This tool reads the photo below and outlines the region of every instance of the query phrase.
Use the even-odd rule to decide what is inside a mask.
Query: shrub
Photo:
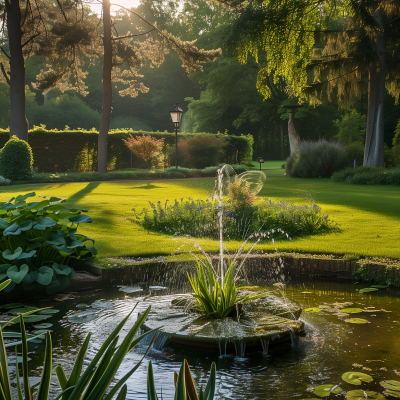
[[[62,205],[63,199],[55,197],[39,201],[26,203],[27,198],[35,196],[34,192],[0,203],[0,212],[2,219],[0,219],[0,281],[8,276],[13,282],[6,288],[11,291],[16,285],[20,285],[26,290],[32,290],[40,286],[45,286],[48,294],[64,290],[69,285],[69,279],[74,278],[74,270],[67,265],[71,258],[82,259],[87,259],[97,254],[93,240],[81,234],[76,233],[80,223],[88,223],[92,221],[88,215],[84,215],[81,210],[67,208]]]
[[[248,206],[252,203],[254,199],[254,195],[250,193],[248,182],[236,180],[233,182],[228,184],[227,190],[228,194],[228,200],[231,206],[236,209],[244,208]]]
[[[31,148],[27,142],[18,138],[14,135],[4,146],[0,153],[0,175],[7,179],[14,180],[29,180],[32,176],[32,171],[33,157]]]
[[[351,112],[345,114],[340,121],[336,119],[335,124],[338,129],[337,139],[340,143],[347,144],[354,142],[362,142],[364,141],[366,126],[366,116],[360,114],[355,110],[351,110]]]
[[[338,143],[334,143],[324,140],[320,140],[316,142],[301,142],[296,152],[295,152],[288,158],[286,170],[289,175],[293,177],[301,177],[305,178],[316,177],[331,177],[333,173],[345,167],[349,163],[347,154],[342,146]]]
[[[364,149],[365,147],[363,143],[359,142],[352,142],[354,143],[350,143],[345,146],[345,151],[348,157],[349,161],[349,162],[352,166],[353,163],[355,159],[356,161],[356,166],[361,166],[363,165],[364,155]]]
[[[356,169],[348,168],[337,172],[333,174],[332,179],[337,182],[344,182],[353,184],[368,185],[400,185],[400,167],[390,168],[385,169],[383,168],[365,167],[361,167]]]
[[[383,168],[379,168],[366,166],[362,166],[355,169],[352,167],[348,167],[342,170],[336,172],[332,175],[332,179],[336,182],[344,182],[351,178],[355,175],[362,174],[366,173],[373,174],[379,173],[383,171]]]
[[[161,151],[164,143],[164,139],[158,139],[154,138],[149,135],[145,135],[133,137],[132,135],[127,139],[122,139],[125,144],[134,155],[146,162],[148,170],[150,170],[152,166],[152,162],[155,158]]]
[[[337,228],[327,215],[323,215],[321,208],[314,204],[312,206],[291,204],[284,201],[276,203],[268,199],[257,199],[245,206],[227,203],[224,210],[224,222],[223,226],[224,236],[232,240],[242,240],[248,237],[253,232],[269,231],[272,237],[287,237],[282,235],[281,229],[290,237],[329,232]],[[150,230],[174,234],[189,235],[195,237],[207,237],[215,239],[219,239],[219,229],[217,224],[218,202],[209,199],[205,201],[187,198],[171,202],[167,201],[163,204],[159,203],[155,204],[150,202],[150,208],[144,208],[140,212],[133,209],[135,217],[130,220]]]

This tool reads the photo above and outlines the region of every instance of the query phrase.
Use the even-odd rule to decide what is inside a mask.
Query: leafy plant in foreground
[[[268,292],[252,295],[239,296],[235,284],[236,263],[227,258],[228,269],[224,277],[223,285],[222,286],[215,274],[212,266],[208,259],[203,262],[197,259],[197,276],[188,273],[188,277],[193,290],[196,303],[191,310],[205,314],[210,317],[222,319],[230,316],[240,311],[236,308],[241,304],[260,298],[268,294]]]
[[[97,250],[94,246],[94,240],[76,232],[80,223],[88,223],[92,222],[91,218],[87,215],[82,214],[82,210],[66,207],[62,204],[65,200],[55,197],[37,202],[26,203],[26,199],[35,196],[34,192],[11,199],[7,202],[0,202],[0,282],[7,277],[13,281],[6,290],[12,290],[17,284],[21,284],[25,290],[32,290],[41,285],[46,287],[47,294],[64,290],[68,285],[70,279],[74,277],[74,271],[68,264],[71,258],[82,259],[87,259],[97,254]]]

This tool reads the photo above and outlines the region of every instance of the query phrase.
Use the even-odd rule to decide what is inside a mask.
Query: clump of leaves
[[[82,259],[89,259],[98,253],[94,245],[94,240],[76,232],[80,223],[88,223],[93,222],[88,215],[82,214],[83,210],[65,207],[62,203],[66,201],[55,196],[38,202],[27,203],[26,199],[37,195],[33,192],[25,195],[21,195],[6,202],[0,202],[0,281],[8,278],[12,280],[6,291],[12,290],[17,285],[21,285],[26,290],[33,290],[41,285],[45,287],[48,294],[64,290],[69,284],[69,280],[74,277],[74,271],[68,264],[71,258]]]
[[[197,276],[188,273],[189,280],[193,290],[196,303],[192,308],[192,310],[200,313],[205,314],[209,317],[221,319],[234,315],[237,311],[238,304],[243,304],[250,301],[255,300],[268,294],[269,292],[250,295],[239,296],[236,288],[235,281],[236,263],[228,259],[226,261],[228,265],[228,269],[224,277],[224,281],[222,285],[215,273],[212,265],[208,259],[204,261],[197,260]]]

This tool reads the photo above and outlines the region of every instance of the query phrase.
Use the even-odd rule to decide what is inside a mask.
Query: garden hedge
[[[89,131],[83,130],[47,130],[43,127],[34,127],[29,133],[29,143],[32,149],[34,160],[34,166],[40,172],[93,171],[97,171],[97,146],[98,132],[94,130]],[[164,154],[171,155],[175,145],[175,133],[163,132],[150,132],[127,130],[109,131],[108,140],[108,170],[118,170],[131,167],[140,168],[142,163],[131,153],[122,140],[128,138],[130,134],[135,135],[148,134],[158,139],[164,138]],[[214,137],[225,142],[223,159],[219,161],[231,164],[238,164],[251,160],[253,139],[250,135],[232,136],[224,134],[194,133],[178,133],[178,141],[187,138]],[[4,146],[9,138],[9,130],[0,130],[0,149]]]

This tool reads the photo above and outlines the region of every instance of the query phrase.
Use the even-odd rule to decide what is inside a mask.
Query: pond
[[[167,345],[160,350],[152,349],[145,357],[142,364],[128,381],[128,399],[145,399],[148,361],[152,360],[157,391],[166,399],[174,399],[173,371],[178,371],[184,358],[188,360],[196,385],[206,385],[212,360],[217,363],[217,399],[297,399],[315,398],[311,388],[323,384],[339,385],[344,390],[365,389],[383,392],[380,381],[400,378],[400,340],[399,336],[400,320],[400,290],[395,288],[383,289],[369,293],[357,292],[368,285],[325,281],[292,281],[286,288],[286,298],[299,302],[304,309],[322,306],[319,312],[303,312],[301,318],[305,323],[306,336],[295,339],[293,347],[290,342],[269,348],[267,356],[259,349],[250,349],[243,358],[237,358],[234,353],[220,357],[218,350],[197,349],[181,345]],[[60,311],[43,322],[52,323],[53,365],[61,364],[69,373],[79,349],[88,332],[93,332],[88,355],[91,359],[103,342],[116,326],[133,308],[140,301],[124,331],[128,330],[136,320],[137,313],[144,310],[143,296],[149,294],[148,290],[128,293],[121,291],[119,287],[114,286],[103,290],[77,293],[76,298],[59,303],[54,301],[37,301],[34,306],[53,306]],[[29,345],[32,375],[40,376],[41,370],[40,364],[44,354],[44,342]],[[354,370],[373,375],[373,382],[355,386],[341,380],[342,373]],[[141,345],[126,357],[116,377],[120,377],[142,358],[148,346]],[[90,305],[82,310],[96,310],[96,319],[83,323],[73,323],[71,316],[78,311],[82,311],[81,304]],[[342,307],[359,308],[365,311],[344,317],[337,312]],[[174,293],[168,289],[152,290],[154,296],[145,301],[156,302],[162,300],[157,296]],[[350,318],[362,318],[371,322],[366,324],[352,324],[344,321]],[[51,392],[59,392],[55,378]],[[34,329],[30,323],[27,328]]]

